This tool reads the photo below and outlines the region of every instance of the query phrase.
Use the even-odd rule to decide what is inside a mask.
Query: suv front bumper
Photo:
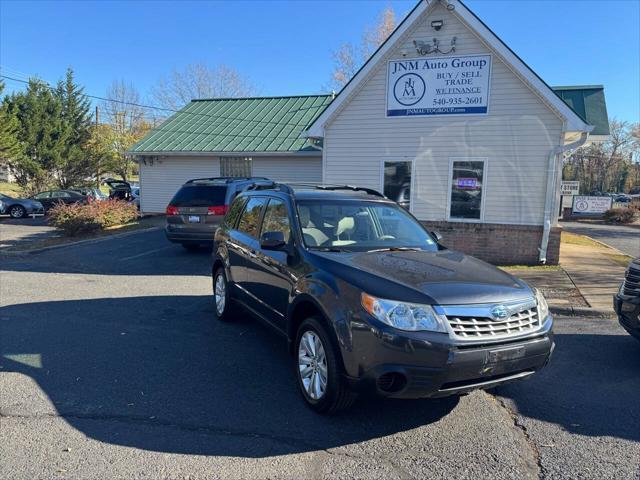
[[[613,305],[620,324],[629,334],[640,340],[640,296],[627,296],[616,294],[613,298]]]
[[[396,398],[410,398],[441,397],[494,387],[498,385],[529,377],[542,368],[548,363],[555,347],[552,329],[552,319],[550,315],[541,329],[523,338],[509,339],[494,343],[472,344],[457,342],[445,334],[437,334],[426,332],[404,332],[389,328],[379,333],[372,329],[368,329],[368,335],[362,330],[354,331],[353,344],[364,346],[364,350],[359,349],[356,364],[350,365],[360,373],[346,379],[355,390],[375,393],[379,395]],[[389,389],[390,377],[398,380]],[[348,372],[350,366],[345,361]]]

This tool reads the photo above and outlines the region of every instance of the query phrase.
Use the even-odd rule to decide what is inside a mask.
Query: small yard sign
[[[580,214],[600,214],[605,212],[611,208],[612,202],[612,197],[581,196],[573,196],[573,213]]]
[[[387,116],[411,116],[465,114],[486,114],[488,106],[492,55],[470,55],[468,56],[457,56],[393,60],[388,63],[387,84]]]
[[[577,195],[579,194],[579,190],[580,182],[578,181],[562,181],[561,186],[561,195]]]

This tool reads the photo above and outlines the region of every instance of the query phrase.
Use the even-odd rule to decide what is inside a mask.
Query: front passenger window
[[[249,200],[239,222],[237,229],[242,232],[252,237],[257,238],[258,236],[258,230],[261,212],[267,200],[263,197],[254,197]]]
[[[261,233],[270,232],[282,232],[284,235],[285,242],[289,241],[291,231],[288,213],[285,203],[279,199],[270,199],[266,209],[263,221]]]

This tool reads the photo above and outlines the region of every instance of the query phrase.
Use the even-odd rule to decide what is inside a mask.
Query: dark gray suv
[[[220,224],[226,213],[231,202],[237,194],[250,185],[260,182],[270,182],[265,177],[214,177],[194,179],[187,181],[174,196],[166,209],[166,225],[165,230],[166,236],[169,241],[182,244],[186,249],[193,250],[203,245],[208,246],[212,245],[215,230]]]
[[[253,186],[235,199],[221,227],[216,231],[212,270],[215,315],[226,322],[235,319],[233,309],[239,304],[282,334],[292,351],[299,390],[307,404],[320,413],[331,413],[350,405],[358,393],[369,393],[398,398],[436,397],[462,394],[475,389],[485,389],[530,376],[547,364],[554,347],[551,316],[543,295],[520,280],[478,259],[447,249],[408,212],[374,190],[345,186],[272,185]]]

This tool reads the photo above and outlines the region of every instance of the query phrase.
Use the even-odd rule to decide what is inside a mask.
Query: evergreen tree
[[[88,179],[94,174],[94,169],[89,155],[85,154],[84,148],[91,135],[91,118],[90,111],[91,105],[89,100],[84,94],[83,89],[75,83],[72,69],[68,68],[65,79],[57,84],[55,94],[61,105],[62,127],[64,131],[64,145],[62,149],[60,161],[57,166],[56,177],[58,185],[62,188],[66,188],[87,183]]]
[[[16,118],[19,124],[17,136],[24,149],[25,157],[9,159],[9,163],[20,185],[30,190],[38,190],[43,189],[55,182],[55,172],[60,161],[66,140],[67,130],[63,127],[62,112],[62,107],[57,97],[53,95],[49,87],[41,81],[31,79],[25,92],[16,93],[5,98],[3,107],[8,113]]]
[[[3,104],[0,108],[0,163],[8,165],[10,161],[24,156],[24,151],[22,146],[18,139],[19,121],[11,114]],[[4,83],[0,81],[0,96],[4,89]]]

